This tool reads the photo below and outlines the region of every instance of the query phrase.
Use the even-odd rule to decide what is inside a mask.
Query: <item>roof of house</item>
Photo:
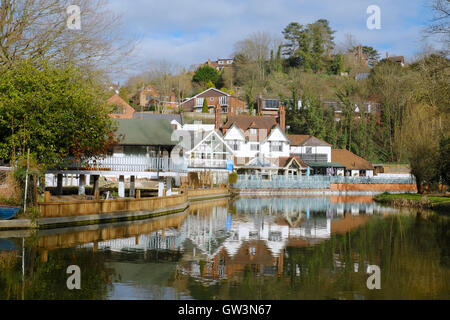
[[[292,156],[288,157],[280,157],[279,160],[279,167],[285,168],[286,167],[292,162],[290,161],[297,161],[299,165],[303,168],[307,168],[309,166],[298,156]]]
[[[224,129],[230,129],[235,123],[241,130],[245,131],[251,128],[262,129],[267,129],[268,133],[274,126],[278,125],[275,117],[265,116],[257,116],[239,115],[237,116],[229,116],[227,122],[223,126]]]
[[[183,125],[183,118],[181,114],[156,114],[149,112],[136,112],[134,115],[134,119],[163,119],[171,121],[174,120],[178,122],[179,124]]]
[[[117,114],[113,113],[112,112],[111,117],[123,117],[132,118],[134,113],[135,113],[135,109],[131,107],[128,103],[117,94],[114,94],[112,97],[107,100],[107,105],[111,106],[112,105],[117,105],[123,108],[125,112],[122,114]]]
[[[288,135],[288,137],[291,142],[291,146],[314,146],[312,147],[319,146],[331,146],[331,145],[324,141],[313,136],[307,135]]]
[[[291,146],[298,146],[300,145],[310,137],[309,135],[305,135],[289,134],[288,137],[291,142]]]
[[[210,88],[196,95],[195,96],[185,100],[180,105],[187,103],[187,102],[197,98],[200,97],[209,97],[208,94],[208,92],[213,92],[214,94],[214,96],[221,95],[229,97],[235,97],[235,96],[232,95],[226,92],[219,90],[215,88]],[[240,99],[238,98],[236,97],[237,99]]]
[[[373,166],[370,162],[363,158],[358,156],[351,152],[347,150],[341,149],[332,149],[332,161],[345,165],[346,169],[351,170],[374,170]]]
[[[154,119],[120,119],[116,121],[118,126],[116,135],[120,137],[119,145],[149,146],[174,146],[178,143],[172,140],[173,129],[169,121],[170,120]]]

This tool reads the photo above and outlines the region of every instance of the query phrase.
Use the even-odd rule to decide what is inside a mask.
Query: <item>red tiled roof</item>
[[[291,142],[291,143],[292,146],[296,146],[300,145],[304,142],[310,137],[309,135],[305,135],[289,134],[288,137]]]
[[[332,149],[332,162],[336,162],[341,164],[345,166],[349,170],[374,170],[373,166],[370,162],[363,158],[358,156],[351,152],[347,150],[341,149]]]
[[[275,117],[265,116],[257,116],[239,115],[237,116],[229,116],[227,121],[223,127],[225,129],[230,129],[235,123],[241,130],[245,131],[250,128],[263,129],[267,129],[268,133],[274,126],[278,125]]]

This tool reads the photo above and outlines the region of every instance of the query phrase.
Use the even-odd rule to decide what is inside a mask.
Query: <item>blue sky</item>
[[[143,63],[162,60],[187,67],[204,62],[209,58],[232,57],[235,43],[254,32],[264,31],[282,38],[281,32],[285,26],[294,21],[304,24],[311,23],[321,18],[328,19],[332,28],[336,30],[335,41],[339,44],[349,32],[363,44],[375,47],[384,58],[386,50],[391,55],[403,55],[408,58],[413,56],[421,50],[424,44],[421,32],[433,15],[428,7],[430,0],[258,0],[211,0],[207,1],[197,0],[168,0],[164,1],[144,0],[108,0],[110,9],[116,13],[121,14],[125,24],[123,31],[126,36],[136,36],[140,39],[132,58]],[[381,30],[370,30],[365,26],[369,16],[366,12],[368,5],[378,5],[381,10]]]

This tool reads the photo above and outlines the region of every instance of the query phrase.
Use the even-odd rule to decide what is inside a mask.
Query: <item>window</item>
[[[251,144],[251,151],[259,151],[260,149],[260,148],[259,144]]]
[[[277,100],[267,100],[263,101],[265,102],[265,108],[270,109],[278,109],[279,107],[279,101]]]
[[[312,154],[312,147],[306,147],[306,154]]]
[[[214,97],[210,97],[210,101],[214,101]]]
[[[254,135],[253,136],[257,135],[257,129],[250,129],[250,135]]]
[[[231,147],[233,151],[239,151],[240,149],[240,142],[236,140],[234,140],[230,142],[229,143],[230,149]]]
[[[203,104],[204,98],[196,98],[196,106],[202,106]]]
[[[283,147],[281,142],[272,142],[270,146],[270,151],[273,152],[282,152],[283,150],[282,146]]]

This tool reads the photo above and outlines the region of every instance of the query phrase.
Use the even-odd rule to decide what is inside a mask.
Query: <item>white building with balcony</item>
[[[275,117],[265,116],[230,116],[227,123],[223,127],[224,135],[224,139],[234,152],[234,166],[239,167],[244,166],[255,158],[263,158],[276,163],[282,157],[289,157],[290,153],[289,139],[282,129],[277,123]]]

